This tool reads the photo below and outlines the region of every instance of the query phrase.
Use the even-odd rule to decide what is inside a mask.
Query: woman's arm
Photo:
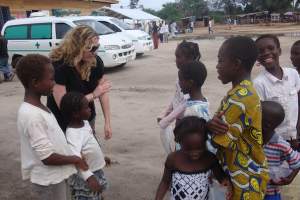
[[[112,136],[111,121],[110,123],[111,114],[110,110],[109,97],[108,93],[104,93],[103,95],[99,97],[100,102],[101,106],[105,121],[104,127],[105,139],[110,139]]]
[[[54,88],[53,89],[53,96],[55,101],[58,108],[60,108],[60,103],[62,98],[66,93],[66,89],[65,85],[55,84]]]

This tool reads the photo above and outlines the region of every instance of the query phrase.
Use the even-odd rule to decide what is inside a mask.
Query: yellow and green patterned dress
[[[222,120],[229,125],[229,131],[223,135],[214,135],[213,140],[218,146],[218,156],[225,170],[230,175],[233,186],[233,200],[263,200],[269,176],[268,178],[267,161],[262,147],[263,143],[261,124],[261,106],[259,98],[251,82],[247,80],[244,80],[237,86],[228,92],[228,95],[224,98],[218,111],[220,113],[224,113],[222,116]]]

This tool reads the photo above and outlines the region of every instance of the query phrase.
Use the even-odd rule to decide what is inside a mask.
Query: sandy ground
[[[178,41],[173,41],[166,44],[162,44],[158,50],[153,51],[121,68],[109,71],[106,76],[113,82],[113,89],[110,94],[112,118],[113,138],[108,141],[101,141],[104,145],[103,149],[106,154],[119,163],[105,169],[105,172],[110,183],[110,189],[105,193],[106,199],[113,200],[139,200],[154,199],[155,191],[160,180],[166,155],[164,153],[159,136],[159,131],[156,121],[156,116],[167,106],[171,99],[175,89],[175,83],[177,76],[177,70],[175,66],[175,59],[174,52]],[[23,97],[23,89],[19,81],[15,80],[16,81],[0,84],[0,103],[1,107],[0,118],[1,123],[0,130],[0,200],[28,199],[28,182],[21,180],[20,165],[19,139],[16,128],[16,114]],[[224,39],[218,38],[214,40],[200,40],[198,41],[202,55],[202,61],[206,64],[208,72],[208,77],[204,87],[204,93],[211,103],[211,113],[215,111],[221,99],[230,87],[230,85],[223,86],[217,78],[215,66],[217,62],[217,52]],[[289,49],[292,43],[299,38],[291,37],[281,37],[282,48],[281,65],[290,65],[289,56]],[[98,135],[103,139],[103,120],[99,104],[97,102],[97,111],[98,113],[97,124]],[[255,75],[259,69],[257,66],[254,71]],[[295,192],[290,195],[296,196]]]

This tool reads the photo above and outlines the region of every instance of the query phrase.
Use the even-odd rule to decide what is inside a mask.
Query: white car
[[[102,23],[111,29],[117,32],[121,32],[125,34],[130,38],[132,39],[137,54],[144,54],[145,52],[153,50],[153,43],[152,39],[149,34],[143,31],[139,30],[133,29],[128,25],[122,21],[118,19],[113,17],[103,16],[94,16],[97,21]]]
[[[129,61],[135,59],[136,55],[134,46],[128,38],[121,38],[117,33],[91,18],[85,17],[37,17],[33,18],[28,18],[12,20],[5,23],[2,29],[2,34],[8,41],[8,52],[11,60],[19,56],[23,56],[32,53],[39,53],[48,56],[53,47],[58,46],[62,38],[63,38],[67,31],[79,25],[85,24],[91,26],[100,36],[100,47],[97,53],[103,61],[105,67],[112,67],[124,65]]]

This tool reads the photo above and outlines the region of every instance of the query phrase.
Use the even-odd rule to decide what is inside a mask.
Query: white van
[[[5,23],[2,30],[2,34],[8,41],[8,51],[10,59],[14,59],[20,55],[21,56],[32,53],[39,53],[48,56],[50,51],[55,47],[58,46],[62,38],[63,38],[67,31],[79,25],[88,25],[95,29],[100,36],[100,47],[97,53],[103,61],[105,67],[112,67],[124,65],[129,61],[135,59],[136,55],[134,46],[128,38],[122,38],[112,30],[100,23],[99,23],[91,18],[85,17],[38,17],[34,18],[29,18],[12,20]]]
[[[108,27],[116,32],[121,32],[125,34],[130,38],[132,39],[137,54],[144,54],[145,52],[153,50],[153,43],[152,39],[149,34],[141,30],[132,29],[129,25],[118,19],[113,17],[105,16],[94,16],[97,21],[102,23]]]

